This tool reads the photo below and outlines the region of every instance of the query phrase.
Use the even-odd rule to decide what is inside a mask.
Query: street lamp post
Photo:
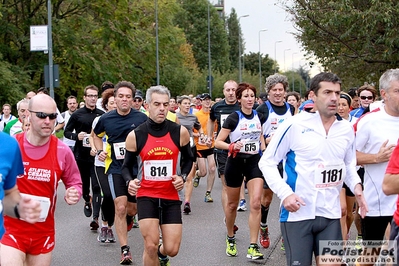
[[[242,81],[241,58],[241,34],[240,19],[244,17],[248,17],[249,15],[247,14],[245,15],[243,15],[238,18],[238,22],[239,26],[238,31],[238,38],[239,46],[238,44],[239,52],[239,80],[240,84]]]
[[[275,42],[275,47],[274,52],[275,56],[274,54],[275,60],[275,74],[277,71],[277,64],[276,51],[277,43],[281,43],[283,41],[279,40]]]
[[[53,57],[52,38],[52,19],[51,4],[51,0],[48,0],[47,2],[48,16],[48,53],[49,69],[48,67],[49,73],[49,85],[50,95],[54,100],[54,85],[53,83],[54,79],[53,74]]]
[[[293,91],[295,91],[295,85],[294,72],[295,74],[294,67],[294,55],[299,53],[296,52],[292,54],[292,70],[293,74],[292,77]]]
[[[284,70],[287,71],[286,62],[285,60],[286,56],[285,58],[285,53],[286,51],[290,51],[292,49],[285,49],[284,52]]]
[[[261,62],[262,64],[261,55],[261,44],[260,33],[268,30],[266,29],[261,29],[263,30],[259,30],[258,34],[259,42],[259,91],[263,90],[262,89],[262,71]]]

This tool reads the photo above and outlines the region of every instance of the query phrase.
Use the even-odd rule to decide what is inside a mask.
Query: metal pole
[[[212,98],[212,80],[211,63],[211,47],[210,30],[210,4],[208,1],[208,73],[209,91],[210,97]]]
[[[267,29],[263,29],[258,32],[259,46],[259,90],[263,89],[262,88],[262,71],[261,62],[262,64],[261,55],[261,48],[260,33],[264,31],[267,31]]]
[[[53,59],[52,40],[52,23],[51,4],[51,0],[48,0],[47,2],[48,16],[48,51],[49,71],[49,85],[50,95],[53,99],[54,97],[54,93],[53,74]]]
[[[238,32],[238,38],[239,46],[238,44],[239,52],[239,83],[243,82],[242,81],[242,77],[241,62],[241,34],[240,19],[243,17],[247,17],[249,16],[248,14],[246,15],[240,16],[238,19],[238,25],[239,23]]]
[[[156,71],[157,85],[161,84],[160,83],[159,68],[159,46],[158,29],[158,2],[159,1],[155,0],[155,7],[156,29]]]
[[[276,51],[277,43],[281,43],[283,41],[278,40],[280,41],[276,41],[275,44],[275,50],[274,48],[275,56],[274,54],[275,62],[275,74],[277,71],[277,64]]]

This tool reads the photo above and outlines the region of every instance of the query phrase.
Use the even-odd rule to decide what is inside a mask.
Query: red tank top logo
[[[152,155],[160,156],[170,154],[168,155],[173,155],[173,151],[170,149],[166,147],[156,147],[148,151],[148,153],[147,153],[149,156]]]
[[[50,182],[51,174],[51,170],[47,169],[37,168],[29,168],[29,170],[27,174],[27,179],[29,180],[33,180],[46,182]]]

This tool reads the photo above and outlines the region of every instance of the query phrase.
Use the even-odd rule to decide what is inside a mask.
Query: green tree
[[[176,15],[176,24],[184,30],[188,43],[192,45],[192,49],[199,69],[203,70],[208,69],[208,16],[207,11],[209,2],[206,0],[180,0],[181,5],[184,10]],[[229,48],[226,31],[224,25],[224,21],[221,20],[215,8],[211,4],[210,9],[211,44],[212,69],[222,73],[226,71],[230,68],[229,52]]]
[[[306,84],[310,81],[311,77],[310,79],[310,70],[305,69],[303,66],[301,66],[297,69],[296,73],[297,72]]]
[[[399,57],[399,41],[397,37],[399,29],[399,5],[399,1],[343,0],[296,0],[292,1],[280,0],[286,10],[291,13],[293,22],[300,32],[296,36],[310,56],[315,56],[320,63],[327,69],[337,73],[344,81],[347,86],[353,86],[361,84],[365,81],[376,81],[386,69],[398,67]]]
[[[251,52],[248,54],[243,55],[244,69],[250,73],[250,75],[255,76],[258,78],[257,82],[253,84],[254,86],[259,87],[259,56],[259,52],[255,53]],[[260,53],[261,60],[262,80],[262,84],[264,84],[266,78],[270,75],[274,74],[274,60],[270,59],[268,54],[264,55]]]
[[[230,48],[229,54],[229,58],[231,63],[231,69],[237,69],[239,68],[238,64],[239,54],[239,35],[243,36],[242,35],[242,34],[238,19],[237,14],[234,8],[232,8],[231,12],[226,21],[227,23],[228,37],[228,41]],[[241,47],[245,47],[242,40],[244,39],[241,39]],[[243,52],[246,49],[242,49]]]
[[[12,105],[15,112],[16,108],[15,104],[20,100],[26,96],[23,92],[29,89],[29,75],[20,68],[18,66],[14,66],[7,62],[2,59],[0,53],[0,86],[2,89],[0,95],[0,101],[1,105],[5,103],[8,103]],[[15,75],[16,72],[19,75]]]
[[[283,74],[288,78],[289,86],[289,91],[295,91],[301,94],[302,98],[307,90],[306,84],[306,80],[303,79],[303,77],[299,71],[288,71],[284,73]]]
[[[90,84],[100,85],[105,80],[116,82],[120,80],[130,80],[140,89],[145,89],[156,83],[155,7],[153,0],[135,1],[118,1],[114,0],[82,1],[60,0],[52,3],[53,41],[53,59],[55,64],[59,64],[61,88],[55,89],[56,99],[60,99],[59,103],[62,107],[66,97],[71,94],[80,97],[83,93],[83,88]],[[3,1],[0,11],[3,18],[0,22],[0,54],[3,54],[4,69],[12,72],[12,79],[8,79],[4,87],[14,86],[22,90],[23,95],[27,90],[35,90],[43,84],[43,67],[48,61],[48,55],[38,52],[30,52],[29,45],[29,25],[47,25],[47,10],[45,1],[37,0],[30,0],[21,2],[9,1]],[[163,11],[158,13],[160,79],[162,84],[170,88],[173,93],[177,93],[194,88],[192,80],[197,78],[198,72],[191,47],[187,43],[183,30],[175,25],[174,21],[176,14],[181,12],[181,5],[174,1],[158,0],[158,9]],[[7,95],[3,98],[10,99]]]

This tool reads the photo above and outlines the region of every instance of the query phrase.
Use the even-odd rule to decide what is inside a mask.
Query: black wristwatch
[[[183,182],[186,182],[187,176],[186,174],[182,174],[181,176],[183,180]]]
[[[20,216],[18,208],[19,204],[20,203],[17,203],[14,208],[14,214],[17,219],[20,219]]]
[[[97,155],[100,155],[101,152],[103,152],[103,150],[98,150],[97,153]]]

